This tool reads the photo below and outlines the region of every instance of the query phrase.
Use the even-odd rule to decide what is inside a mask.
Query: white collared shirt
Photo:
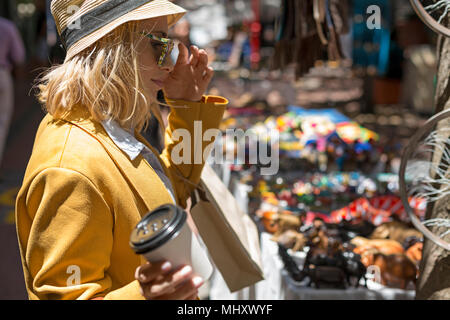
[[[176,204],[173,187],[169,179],[166,175],[157,157],[147,146],[136,139],[134,135],[123,128],[115,121],[110,119],[101,122],[109,137],[111,138],[118,148],[122,150],[130,159],[132,161],[138,157],[142,152],[142,155],[149,164],[155,171],[166,187],[172,199],[174,204]],[[132,130],[133,134],[134,130]]]

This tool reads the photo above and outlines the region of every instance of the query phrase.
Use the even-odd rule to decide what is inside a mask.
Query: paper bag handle
[[[179,169],[178,169],[176,165],[173,166],[174,170],[175,168],[175,173],[180,179],[194,187],[194,190],[191,195],[191,198],[193,202],[192,205],[193,206],[201,200],[206,201],[208,201],[206,196],[206,192],[200,184],[196,184],[191,181],[183,176]]]

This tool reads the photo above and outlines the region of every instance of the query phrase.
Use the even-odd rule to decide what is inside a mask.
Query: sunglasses
[[[147,33],[142,31],[142,35],[146,36],[147,38],[151,39],[151,43],[152,47],[155,52],[155,58],[156,56],[158,66],[163,66],[166,59],[171,53],[174,47],[174,40],[167,38],[160,38],[152,34]]]

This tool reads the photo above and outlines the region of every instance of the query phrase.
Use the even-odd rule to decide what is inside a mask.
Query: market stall
[[[222,129],[241,128],[254,132],[273,130],[279,132],[279,145],[280,169],[276,175],[266,176],[260,174],[257,169],[259,165],[246,162],[225,163],[216,167],[218,172],[241,204],[241,208],[251,216],[260,228],[262,257],[266,280],[235,294],[230,294],[217,273],[212,281],[211,298],[291,299],[414,299],[414,287],[421,250],[423,236],[412,227],[398,194],[398,164],[405,137],[422,123],[422,119],[408,112],[405,118],[399,118],[400,110],[394,112],[378,109],[372,114],[351,118],[351,111],[345,115],[345,102],[338,108],[304,108],[292,105],[278,106],[278,113],[273,113],[268,105],[258,106],[258,102],[253,101],[244,107],[231,109],[223,122]],[[410,198],[410,206],[415,208],[417,216],[423,219],[426,203],[422,198]],[[393,265],[398,265],[408,271],[403,274],[391,274]],[[345,268],[344,263],[356,265],[360,273],[353,274]],[[315,279],[310,270],[324,268],[326,272]],[[386,276],[374,279],[374,268]],[[282,255],[280,247],[287,249],[288,255]],[[228,148],[230,143],[239,144],[238,140],[226,142]],[[397,260],[392,260],[391,254],[396,254]]]
[[[222,3],[225,12],[234,12],[228,23],[228,35],[224,39],[213,41],[210,49],[216,76],[209,89],[209,94],[226,96],[230,103],[221,127],[222,136],[215,140],[221,150],[232,155],[223,162],[211,164],[239,203],[242,211],[248,214],[258,226],[261,237],[262,263],[266,280],[232,295],[218,273],[211,279],[211,299],[413,299],[424,236],[414,228],[400,198],[398,175],[402,151],[408,140],[426,120],[425,114],[431,112],[431,107],[417,102],[418,96],[424,99],[432,95],[431,76],[423,78],[428,91],[411,94],[407,90],[400,95],[401,81],[405,88],[418,83],[409,71],[402,80],[402,56],[409,60],[410,70],[431,70],[434,60],[427,50],[407,47],[419,44],[402,31],[402,23],[409,20],[410,4],[388,1],[297,1],[287,0],[247,1],[235,0]],[[253,158],[251,153],[271,149],[271,155],[278,160],[276,173],[267,175],[261,173],[267,164]],[[422,197],[409,197],[409,204],[419,219],[423,219],[427,203]],[[377,20],[376,11],[367,11],[370,5],[376,6],[382,14]],[[244,131],[242,136],[227,136],[234,130]],[[372,12],[374,20],[368,21]]]
[[[385,287],[371,279],[368,280],[367,287],[349,288],[345,290],[339,289],[323,289],[319,290],[308,287],[301,283],[296,281],[285,271],[283,262],[278,255],[278,245],[270,239],[270,235],[266,233],[262,233],[261,238],[262,258],[265,280],[251,287],[235,293],[230,293],[219,273],[215,273],[212,280],[213,285],[210,294],[211,299],[223,299],[227,300],[244,299],[269,300],[335,300],[413,300],[415,296],[415,292],[413,289],[405,290]],[[300,266],[304,261],[306,254],[296,254],[296,261]]]

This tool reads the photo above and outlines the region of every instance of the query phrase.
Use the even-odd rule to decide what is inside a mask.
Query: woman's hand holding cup
[[[206,252],[201,246],[199,241],[186,222],[187,214],[183,209],[173,204],[165,204],[147,213],[136,226],[130,234],[130,245],[135,252],[142,255],[148,261],[136,269],[135,277],[140,284],[142,294],[146,299],[169,300],[179,300],[196,299],[198,295],[198,289],[203,284],[204,279],[208,279],[212,272],[212,268]]]
[[[198,289],[203,283],[203,279],[193,274],[192,267],[187,265],[181,267],[173,270],[172,265],[166,261],[160,261],[162,262],[152,263],[148,262],[140,266],[136,269],[135,276],[141,287],[141,294],[148,300],[195,300],[198,296]]]

